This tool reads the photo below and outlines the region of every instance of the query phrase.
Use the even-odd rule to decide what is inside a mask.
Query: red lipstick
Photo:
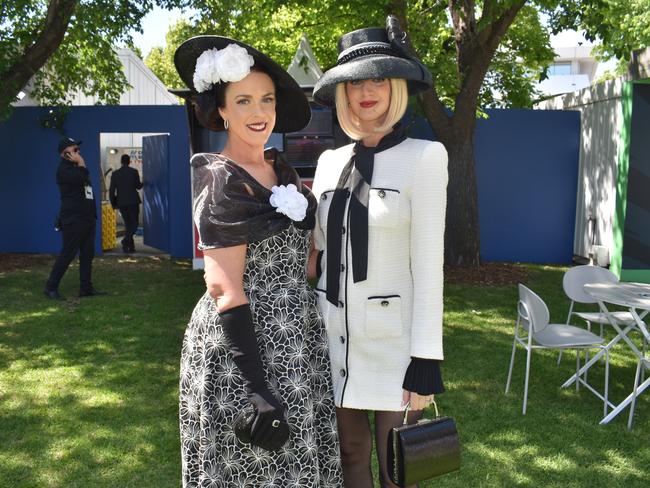
[[[377,102],[375,101],[363,101],[359,103],[362,108],[370,108],[377,104]]]

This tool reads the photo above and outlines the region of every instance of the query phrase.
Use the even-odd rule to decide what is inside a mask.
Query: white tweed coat
[[[341,172],[351,155],[352,145],[324,152],[319,159],[312,191],[319,201],[314,239],[316,248],[325,251],[322,258],[322,273],[317,286],[318,304],[327,328],[336,406],[348,408],[393,411],[402,410],[402,382],[412,357],[443,360],[442,327],[443,299],[443,251],[447,178],[447,152],[441,143],[408,138],[399,144],[376,154],[369,200],[368,261],[367,281],[353,283],[349,232],[345,232],[342,237],[340,302],[338,307],[327,301],[325,294],[327,267],[326,240],[330,202]],[[347,207],[344,220],[347,224],[349,215]]]

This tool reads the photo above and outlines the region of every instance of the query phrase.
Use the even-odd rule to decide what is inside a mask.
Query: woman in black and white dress
[[[322,270],[317,289],[319,306],[325,322],[328,335],[345,483],[347,488],[372,488],[371,459],[372,442],[368,411],[374,411],[376,442],[382,488],[394,487],[387,472],[387,439],[390,429],[401,424],[406,403],[410,404],[409,422],[415,422],[436,393],[443,392],[439,363],[443,359],[442,336],[443,251],[447,177],[447,152],[441,143],[409,138],[399,123],[405,112],[409,95],[431,86],[431,74],[410,52],[406,35],[390,16],[386,28],[362,29],[343,35],[338,43],[339,55],[337,63],[316,84],[313,95],[316,101],[336,108],[340,126],[356,143],[321,154],[312,190],[319,201],[314,239]]]
[[[196,305],[186,331],[182,349],[180,381],[180,423],[184,487],[292,487],[333,488],[343,486],[325,332],[306,275],[310,228],[314,226],[315,199],[290,167],[273,151],[263,151],[271,131],[298,131],[310,121],[309,105],[299,86],[277,63],[244,43],[219,36],[200,36],[184,42],[175,53],[175,64],[184,82],[188,85],[198,120],[209,130],[227,130],[228,140],[221,154],[203,153],[192,156],[194,205],[194,218],[199,234],[199,246],[204,252],[206,292]]]

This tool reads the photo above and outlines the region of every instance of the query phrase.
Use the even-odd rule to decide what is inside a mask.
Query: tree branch
[[[481,39],[492,52],[496,51],[501,40],[521,9],[525,4],[527,0],[519,0],[507,9],[492,23],[490,23],[488,28],[481,34],[485,35]]]
[[[527,0],[518,0],[509,7],[495,20],[487,25],[471,39],[466,43],[457,45],[459,52],[458,57],[462,83],[456,102],[456,113],[460,118],[468,117],[476,111],[478,94],[494,55],[504,35]],[[487,12],[492,15],[491,11]]]
[[[42,31],[32,45],[26,47],[21,57],[5,71],[0,74],[1,87],[0,92],[0,111],[14,101],[17,95],[34,74],[38,72],[57,49],[63,40],[64,36],[77,3],[75,0],[51,0],[47,12]]]
[[[485,21],[489,22],[495,10],[496,5],[495,4],[495,0],[484,0],[482,13],[481,15],[481,19],[479,19],[479,25]]]
[[[476,32],[475,4],[474,0],[449,0],[449,8],[456,37],[457,44],[461,44],[474,37]]]
[[[446,111],[444,106],[439,98],[436,88],[434,83],[432,88],[424,92],[418,96],[418,103],[423,110],[427,119],[436,133],[436,135],[440,140],[444,142],[450,139],[451,120]]]

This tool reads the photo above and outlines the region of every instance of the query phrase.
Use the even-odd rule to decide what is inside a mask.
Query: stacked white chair
[[[588,265],[581,265],[569,269],[565,274],[563,278],[563,287],[565,294],[569,297],[571,301],[566,323],[570,324],[571,320],[574,316],[585,321],[587,325],[587,328],[590,332],[592,323],[600,324],[600,335],[602,338],[603,332],[603,324],[608,324],[608,320],[604,313],[600,311],[592,312],[574,312],[574,306],[576,303],[585,304],[596,304],[597,302],[594,298],[585,292],[584,285],[590,283],[617,283],[619,280],[617,276],[607,269],[598,266]],[[630,313],[626,311],[618,311],[610,313],[620,325],[627,325],[634,323],[634,319]]]
[[[591,349],[604,349],[604,339],[582,328],[564,324],[549,324],[550,315],[548,308],[543,300],[531,290],[522,284],[519,284],[519,298],[517,308],[517,319],[514,330],[514,338],[511,358],[505,392],[507,394],[510,387],[515,356],[516,348],[519,343],[527,352],[523,406],[522,412],[525,416],[527,405],[527,399],[531,361],[531,354],[534,349],[558,349],[562,351],[566,349],[584,350]],[[607,414],[608,401],[609,355],[605,349],[605,373],[604,396],[595,391],[582,377],[577,377],[576,388],[581,384],[586,386],[600,397],[604,403],[604,414]],[[580,356],[577,352],[576,374],[580,368]]]
[[[630,405],[630,409],[628,423],[628,429],[632,429],[635,406],[639,388],[639,384],[642,380],[642,376],[643,372],[646,368],[650,368],[650,358],[645,357],[642,359],[640,359],[636,370],[634,387],[632,401]],[[650,380],[649,378],[646,382]]]

